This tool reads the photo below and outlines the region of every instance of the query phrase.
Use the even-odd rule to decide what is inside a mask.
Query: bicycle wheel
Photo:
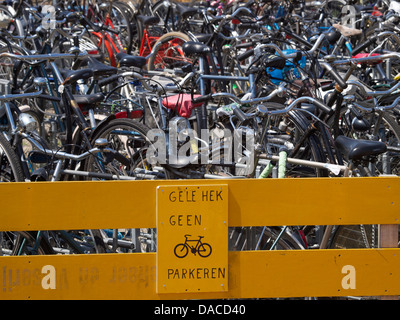
[[[162,0],[158,1],[151,7],[152,15],[158,17],[161,25],[165,31],[163,32],[170,32],[177,29],[175,29],[178,21],[178,17],[176,13],[175,12],[175,4],[170,1],[167,1]],[[167,16],[168,13],[168,18]]]
[[[147,137],[150,128],[141,123],[131,119],[114,119],[107,124],[92,137],[93,142],[97,139],[101,138],[106,139],[109,143],[109,147],[126,157],[130,162],[129,168],[114,160],[106,165],[103,158],[98,154],[96,160],[93,156],[87,160],[84,165],[84,171],[110,173],[121,176],[132,176],[139,180],[156,178],[156,175],[145,173],[152,169],[152,165],[147,161],[147,153],[150,143]],[[156,246],[156,234],[155,230],[143,228],[144,229],[135,229],[137,243],[140,243],[137,249],[143,252],[153,251]],[[98,180],[96,177],[91,179]]]
[[[54,252],[42,235],[40,231],[32,231],[26,232],[23,231],[19,232],[5,232],[3,236],[3,244],[5,243],[11,251],[11,255],[15,256],[24,255],[46,255],[54,253]],[[4,249],[4,245],[2,245],[2,249]]]
[[[212,250],[211,246],[207,243],[201,243],[203,244],[199,245],[198,252],[199,255],[204,258],[210,256],[212,252]]]
[[[185,244],[181,243],[181,244],[176,245],[174,249],[174,253],[176,257],[181,258],[182,258],[186,257],[189,251],[187,246]]]
[[[101,52],[102,48],[98,44],[98,39],[95,34],[88,34],[79,38],[79,49],[82,51],[86,51],[90,54],[98,57],[100,61],[104,62],[106,63],[110,61],[109,54],[106,49],[105,52]],[[52,53],[68,53],[71,47],[73,47],[73,39],[67,38],[60,38],[55,44],[52,49]],[[74,62],[70,59],[57,59],[55,61],[58,67],[65,69],[71,69]]]
[[[291,111],[285,116],[278,116],[270,118],[270,129],[265,141],[263,142],[268,153],[273,154],[278,154],[280,148],[284,146],[284,142],[287,144],[289,141],[294,147],[290,153],[290,157],[298,159],[320,162],[326,162],[325,154],[318,135],[318,131],[311,129],[313,126],[312,124],[301,111]],[[323,177],[328,176],[328,171],[325,169],[314,168],[306,165],[299,165],[287,163],[286,168],[286,177]],[[281,104],[273,103],[268,103],[267,108],[282,108]],[[279,143],[276,141],[282,141]]]
[[[149,59],[147,64],[148,70],[160,70],[178,68],[193,62],[190,58],[186,57],[182,49],[182,44],[186,42],[190,41],[189,36],[183,33],[179,32],[169,32],[159,38],[153,47],[154,53]]]
[[[122,45],[123,50],[128,53],[132,50],[132,32],[130,22],[130,18],[127,12],[123,6],[119,3],[114,2],[109,17],[116,31],[118,31],[118,38]],[[117,37],[113,36],[114,41],[118,41]]]
[[[17,17],[14,17],[13,13],[11,13],[9,9],[4,5],[0,5],[0,11],[4,17],[10,19],[10,20],[6,29],[8,33],[9,33],[14,36],[24,37],[25,35],[25,31],[21,19]]]
[[[42,231],[48,242],[53,249],[54,253],[61,254],[93,254],[104,253],[109,252],[106,247],[104,240],[104,238],[101,233],[101,230],[95,229],[89,230],[70,230],[48,231]]]
[[[335,228],[333,232],[332,238],[329,245],[329,248],[334,249],[340,249],[363,248],[378,248],[378,225],[340,225]]]
[[[150,129],[141,123],[131,119],[115,119],[111,121],[95,134],[92,138],[93,143],[100,138],[106,139],[108,142],[108,146],[120,154],[129,159],[130,163],[129,167],[123,165],[116,160],[108,161],[99,154],[96,156],[91,157],[86,160],[84,166],[84,171],[108,173],[121,176],[136,176],[140,179],[145,179],[147,176],[138,174],[139,170],[150,170],[152,166],[147,160],[146,155],[148,149],[150,145],[147,135]]]
[[[38,232],[34,231],[26,232],[22,231],[18,232],[10,231],[0,232],[0,248],[1,254],[8,255],[44,254],[50,254],[52,251],[50,247],[44,242],[38,240]],[[0,182],[24,182],[24,177],[22,167],[19,159],[12,147],[5,137],[0,132]]]
[[[360,126],[359,122],[354,114],[347,112],[347,108],[343,108],[339,121],[339,134],[358,139],[372,140],[384,142],[387,146],[398,147],[400,144],[400,126],[396,119],[394,114],[390,112],[381,113],[379,112],[373,112],[367,113],[362,111],[358,111],[364,121],[362,129]],[[389,151],[384,154],[379,156],[374,166],[375,170],[374,175],[387,174],[391,174],[400,175],[400,157],[399,153]],[[327,120],[327,124],[332,128],[334,120],[332,116],[331,118]],[[362,101],[358,104],[368,107],[372,107],[372,105]]]
[[[290,229],[286,229],[283,233],[281,228],[277,227],[231,227],[228,229],[229,235],[229,239],[228,246],[230,251],[257,250],[286,250],[305,249],[290,232]]]
[[[11,145],[3,135],[4,134],[0,133],[0,182],[24,182],[24,176],[22,168],[20,161],[18,157],[14,151]]]

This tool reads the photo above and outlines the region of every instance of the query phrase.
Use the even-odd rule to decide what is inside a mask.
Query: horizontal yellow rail
[[[188,230],[203,230],[203,242],[213,240],[207,229],[205,212],[212,210],[212,204],[201,205],[200,215],[195,215],[196,206],[193,202],[197,189],[207,195],[207,202],[224,198],[225,204],[220,207],[222,224],[226,223],[223,213],[228,211],[227,226],[333,225],[360,224],[400,224],[400,179],[396,177],[376,178],[327,179],[228,180],[140,181],[25,183],[0,184],[0,231],[124,228],[158,228],[166,223],[175,226],[186,220]],[[211,242],[214,252],[204,265],[183,264],[190,258],[178,259],[182,264],[167,264],[158,269],[160,253],[150,253],[0,257],[0,299],[208,299],[324,296],[371,296],[400,295],[400,249],[321,250],[261,251],[227,252],[227,264],[222,260],[214,267],[212,263],[218,248],[215,240]],[[175,284],[189,279],[191,286],[187,293],[175,293],[167,287],[164,294],[163,278]],[[197,281],[212,280],[212,292],[204,292],[204,285],[196,291]],[[179,190],[191,185],[181,197],[187,202],[183,207],[177,204],[180,198]],[[164,216],[164,206],[173,211],[170,216]],[[185,240],[179,235],[174,245]],[[166,249],[167,256],[175,254],[173,250]],[[221,290],[214,285],[221,279]],[[177,285],[179,291],[186,287]],[[207,261],[197,257],[195,261]]]
[[[394,177],[379,178],[295,179],[252,180],[203,180],[135,181],[27,183],[0,184],[0,203],[2,204],[0,226],[1,231],[81,229],[122,228],[149,228],[156,227],[156,186],[218,185],[228,185],[229,198],[228,202],[229,226],[323,225],[358,224],[400,224],[400,178]]]
[[[215,299],[238,298],[275,297],[396,295],[400,295],[400,249],[366,249],[362,250],[326,250],[229,252],[229,292],[198,293],[156,294],[156,254],[152,253],[112,254],[98,255],[77,255],[9,257],[0,258],[0,299],[153,299]],[[195,270],[191,273],[200,281],[204,273]],[[176,277],[176,281],[182,281]]]

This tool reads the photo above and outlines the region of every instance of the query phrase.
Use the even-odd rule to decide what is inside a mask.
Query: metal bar
[[[229,226],[335,225],[362,224],[400,224],[400,177],[351,178],[260,179],[227,179],[222,181],[229,186]],[[170,185],[195,186],[220,184],[221,180],[211,180],[176,180],[130,181],[42,182],[6,183],[0,184],[0,200],[2,204],[0,231],[12,230],[16,231],[39,230],[126,228],[156,228],[156,188],[160,185]],[[99,212],[118,212],[118,214],[99,214]],[[72,195],[74,200],[71,205],[71,198],[64,195]],[[119,201],[114,201],[117,194]]]
[[[229,291],[209,293],[209,292],[177,294],[172,293],[156,294],[156,253],[139,253],[88,255],[61,255],[39,256],[0,257],[2,269],[0,273],[0,299],[44,299],[48,300],[61,299],[133,299],[137,300],[210,299],[255,298],[325,296],[367,296],[396,295],[400,294],[400,249],[365,249],[343,250],[290,250],[229,252],[229,264],[228,269]],[[46,271],[45,267],[54,267],[53,271]],[[55,285],[54,289],[48,288],[51,283]]]

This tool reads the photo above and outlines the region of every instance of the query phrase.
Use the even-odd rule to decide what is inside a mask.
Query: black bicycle
[[[175,246],[174,251],[175,256],[179,258],[182,258],[186,257],[189,252],[189,249],[195,256],[197,252],[200,256],[204,258],[210,256],[212,252],[212,248],[211,247],[208,243],[204,243],[200,240],[205,237],[203,236],[198,236],[200,237],[196,240],[188,240],[188,238],[192,235],[185,235],[185,241],[184,243],[180,243]],[[189,244],[189,242],[195,244],[193,245]]]

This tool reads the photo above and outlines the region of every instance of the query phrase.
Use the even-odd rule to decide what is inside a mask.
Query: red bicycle
[[[117,62],[115,56],[119,53],[129,53],[132,48],[132,35],[129,16],[122,4],[114,1],[106,2],[99,4],[92,0],[88,0],[87,5],[85,0],[83,0],[83,14],[87,21],[93,29],[91,33],[97,40],[98,47],[104,55],[104,61],[113,66],[117,66]]]
[[[164,34],[158,24],[160,20],[158,17],[152,16],[137,15],[136,17],[137,43],[139,51],[135,53],[140,56],[148,57],[148,61],[147,66],[148,70],[157,70],[172,69],[192,62],[189,58],[185,56],[182,47],[183,43],[192,40],[187,34],[180,32],[168,32]]]

